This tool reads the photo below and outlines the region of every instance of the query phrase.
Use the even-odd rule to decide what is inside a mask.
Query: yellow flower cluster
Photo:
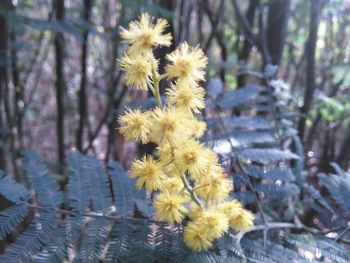
[[[167,25],[166,21],[162,19],[155,20],[147,14],[142,14],[139,21],[131,23],[128,29],[123,29],[121,37],[129,43],[129,48],[125,55],[120,62],[124,75],[126,85],[132,88],[150,90],[156,98],[158,105],[154,110],[144,111],[127,109],[125,115],[120,118],[121,127],[120,131],[124,136],[125,140],[143,143],[153,142],[158,145],[155,156],[148,155],[134,161],[131,166],[131,177],[137,179],[136,188],[144,187],[148,193],[156,192],[154,200],[154,207],[156,211],[156,218],[172,224],[187,221],[184,231],[184,239],[188,247],[196,251],[205,250],[211,247],[213,241],[226,233],[230,227],[237,231],[251,227],[253,223],[254,217],[252,213],[244,209],[238,201],[230,199],[229,195],[233,187],[232,180],[228,178],[218,163],[217,155],[210,149],[198,141],[205,131],[206,123],[195,118],[205,106],[205,90],[199,86],[199,81],[204,80],[207,59],[202,50],[197,47],[191,47],[186,43],[181,44],[175,51],[167,55],[168,64],[165,68],[165,74],[158,74],[158,63],[153,54],[153,48],[160,46],[169,46],[171,42],[171,36],[163,33]],[[159,92],[159,81],[163,79],[167,79],[170,84],[166,92],[166,105],[162,104]]]

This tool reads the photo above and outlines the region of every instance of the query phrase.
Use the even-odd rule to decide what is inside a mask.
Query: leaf
[[[32,186],[35,190],[35,192],[38,198],[38,202],[43,206],[53,206],[58,207],[63,201],[63,195],[59,188],[57,181],[53,177],[52,173],[48,169],[41,159],[38,154],[35,150],[30,149],[24,151],[22,160],[23,164],[23,168]]]
[[[116,207],[118,215],[129,216],[133,214],[134,210],[135,199],[134,194],[134,185],[133,181],[129,178],[121,164],[117,162],[110,162],[108,166],[108,171],[111,179],[114,196],[114,204]]]
[[[4,172],[0,170],[0,194],[2,195],[9,200],[14,203],[20,203],[27,200],[30,196],[30,194],[27,189],[20,184],[19,184],[15,181],[9,177],[5,176]]]
[[[68,179],[69,177],[68,192],[69,204],[72,209],[83,213],[84,211],[89,205],[90,198],[87,189],[89,189],[89,181],[86,175],[88,168],[87,164],[87,160],[81,154],[77,153],[72,153],[68,155]]]
[[[40,213],[27,228],[23,233],[16,238],[15,242],[10,245],[0,257],[0,262],[11,262],[15,259],[17,263],[27,263],[30,258],[38,251],[42,248],[47,241],[52,236],[56,223],[57,216],[56,212],[40,212]]]
[[[28,213],[28,207],[24,204],[16,204],[0,212],[0,240],[3,240],[6,236],[8,234],[18,227],[19,224],[21,223]]]
[[[256,165],[250,165],[245,169],[247,174],[255,178],[257,178],[276,181],[276,180],[287,181],[291,181],[295,180],[295,177],[291,170],[292,169],[280,167],[268,167],[264,166],[264,167]]]
[[[247,86],[240,88],[236,89],[238,90],[224,92],[218,100],[217,103],[222,109],[230,109],[241,105],[254,100],[257,98],[262,89],[260,86],[254,85],[247,85]]]
[[[238,158],[244,161],[251,161],[260,163],[264,163],[280,161],[284,161],[292,159],[297,159],[300,157],[288,151],[285,151],[277,149],[270,149],[266,148],[266,149],[251,148],[242,150],[238,156]]]
[[[84,234],[82,238],[82,245],[73,261],[75,263],[81,262],[82,263],[98,262],[101,258],[103,254],[105,245],[109,236],[111,228],[111,224],[110,220],[106,219],[96,219],[89,223],[88,227],[84,230]]]

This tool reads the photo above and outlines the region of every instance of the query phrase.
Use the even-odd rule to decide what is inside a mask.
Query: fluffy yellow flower
[[[185,128],[187,119],[184,116],[182,111],[177,109],[168,107],[164,109],[156,108],[153,112],[153,124],[151,130],[151,140],[155,142],[160,144],[166,140],[172,143],[180,141],[188,137],[188,130]]]
[[[191,119],[189,119],[189,128],[191,131],[191,136],[196,137],[194,138],[199,138],[203,136],[203,135],[206,130],[207,125],[206,124],[204,121],[198,121],[197,119],[193,118]]]
[[[189,209],[189,212],[188,217],[192,220],[194,220],[195,219],[203,216],[204,210],[199,206],[195,203],[192,203]]]
[[[211,172],[208,176],[202,177],[202,180],[199,181],[202,183],[200,184],[204,186],[197,189],[196,192],[199,196],[207,201],[211,200],[216,201],[221,201],[228,197],[229,193],[232,191],[233,187],[233,182],[223,174],[222,169],[220,166],[217,165],[212,167]]]
[[[231,215],[237,214],[238,209],[240,209],[242,208],[242,204],[237,200],[231,200],[220,204],[218,207],[219,211],[225,214],[230,217],[231,217]]]
[[[204,89],[201,87],[188,87],[184,85],[172,85],[170,89],[167,89],[166,93],[167,99],[168,104],[177,105],[175,106],[186,110],[190,110],[196,113],[200,113],[200,110],[205,108],[205,100],[204,102],[205,93]]]
[[[177,177],[168,177],[170,178],[166,178],[162,183],[162,185],[160,189],[163,192],[167,192],[173,194],[177,194],[182,190],[184,186],[182,181],[181,178]]]
[[[141,90],[148,90],[147,83],[152,81],[151,76],[152,78],[152,69],[158,67],[157,61],[151,56],[140,56],[131,57],[127,55],[123,55],[125,56],[120,60],[120,66],[124,73],[125,84],[129,87]]]
[[[134,161],[131,165],[131,170],[130,174],[131,178],[138,178],[136,185],[137,188],[140,189],[144,186],[147,192],[151,193],[151,192],[160,188],[162,181],[165,177],[164,173],[162,171],[160,164],[155,160],[154,160],[152,156],[144,156],[141,160]]]
[[[204,70],[207,63],[207,59],[202,50],[197,47],[194,48],[189,46],[185,41],[176,50],[166,56],[167,60],[171,63],[165,68],[167,77],[171,78],[177,78],[179,83],[190,85],[191,87],[195,86],[197,81],[204,80],[205,71]]]
[[[156,150],[156,154],[159,159],[161,164],[165,166],[166,165],[170,164],[170,163],[173,158],[173,154],[171,145],[167,142],[162,142],[164,143],[159,144]]]
[[[207,237],[210,239],[215,239],[222,236],[224,233],[228,231],[229,225],[229,218],[223,213],[221,213],[214,208],[204,212],[198,218],[194,218],[194,221],[207,233]]]
[[[233,213],[231,215],[229,221],[230,226],[235,230],[238,231],[242,230],[247,229],[253,226],[254,222],[254,216],[250,211],[246,210],[243,208],[237,208],[239,209],[235,209]]]
[[[206,231],[198,225],[192,222],[190,222],[185,226],[184,231],[184,240],[186,245],[191,249],[195,251],[197,251],[206,250],[212,246],[212,239],[209,238]]]
[[[154,25],[154,18],[146,13],[142,13],[139,21],[134,21],[129,24],[129,30],[122,28],[121,37],[125,40],[131,45],[129,48],[129,54],[133,54],[138,53],[145,51],[150,51],[150,49],[159,45],[162,46],[170,46],[172,38],[171,34],[162,34],[168,25],[167,21],[163,19],[158,19]]]
[[[148,142],[148,135],[149,137],[151,123],[150,116],[148,112],[143,112],[138,109],[135,110],[127,109],[125,114],[118,119],[123,126],[118,129],[124,137],[125,141],[132,141],[146,143]]]
[[[196,141],[192,140],[186,140],[181,144],[174,150],[175,162],[180,171],[184,171],[188,170],[190,176],[195,178],[199,174],[200,174],[204,171],[204,167],[206,167],[208,161],[203,154],[205,147],[201,144]]]
[[[184,217],[188,211],[183,205],[186,200],[184,197],[176,194],[172,194],[165,192],[166,193],[161,192],[163,193],[158,194],[155,199],[154,202],[154,206],[156,210],[156,218],[159,220],[164,220],[172,225],[175,221],[177,223],[181,223]]]

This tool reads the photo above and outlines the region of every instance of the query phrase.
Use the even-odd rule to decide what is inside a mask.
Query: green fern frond
[[[43,206],[51,206],[58,207],[63,201],[63,195],[59,188],[59,186],[53,176],[35,150],[30,149],[24,151],[22,160],[23,164],[23,168],[28,178],[31,185],[34,189],[38,199],[38,202]]]
[[[21,223],[28,213],[28,207],[24,204],[16,204],[0,212],[0,240],[3,240],[6,236],[8,234],[16,228]]]
[[[23,185],[19,184],[15,181],[9,177],[5,175],[3,171],[0,170],[0,195],[4,196],[7,199],[14,203],[20,203],[26,200],[30,197],[30,193],[29,192]]]

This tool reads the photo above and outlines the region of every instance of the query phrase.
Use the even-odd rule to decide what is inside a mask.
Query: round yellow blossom
[[[237,200],[231,200],[220,204],[218,207],[219,211],[225,214],[230,217],[232,215],[237,213],[237,209],[241,209],[242,208],[242,204]]]
[[[156,108],[153,112],[152,116],[154,121],[151,130],[151,140],[159,144],[166,140],[169,142],[174,143],[182,140],[188,137],[188,130],[184,127],[186,127],[187,118],[184,118],[183,111],[173,108],[169,107],[164,109]]]
[[[199,204],[193,203],[192,203],[189,209],[189,212],[188,217],[192,220],[193,220],[202,216],[204,212],[204,210],[199,206],[197,205]]]
[[[203,154],[205,147],[201,144],[196,141],[192,140],[187,140],[180,144],[174,151],[175,163],[180,171],[184,171],[188,170],[191,177],[195,177],[203,172],[206,166],[208,161]]]
[[[205,100],[204,102],[205,93],[204,89],[201,87],[188,87],[184,85],[172,85],[170,89],[167,89],[166,94],[168,104],[177,105],[175,106],[186,110],[190,110],[196,113],[200,113],[200,110],[205,108]]]
[[[189,129],[191,130],[191,136],[196,137],[194,138],[199,138],[203,136],[203,135],[206,130],[207,125],[206,124],[204,121],[198,121],[197,119],[193,118],[194,119],[189,119],[189,123],[190,123]]]
[[[163,192],[159,194],[155,198],[154,202],[154,206],[156,211],[156,218],[159,220],[164,220],[172,225],[175,221],[177,223],[181,223],[184,217],[187,213],[188,212],[187,208],[183,205],[186,200],[184,197],[176,194],[172,194],[167,192]]]
[[[140,189],[144,186],[147,192],[151,193],[151,192],[160,188],[162,183],[162,179],[166,178],[162,170],[160,164],[155,160],[154,160],[152,156],[143,156],[141,160],[134,161],[131,165],[131,170],[130,174],[131,178],[138,178],[136,185],[137,188]]]
[[[229,225],[229,218],[223,213],[221,213],[214,208],[204,212],[198,218],[194,218],[194,221],[207,233],[207,237],[211,239],[215,239],[222,236],[224,233],[228,231]]]
[[[212,239],[209,238],[206,231],[198,225],[192,222],[190,222],[185,226],[184,231],[184,240],[186,245],[191,249],[195,251],[197,251],[206,250],[212,246]]]
[[[145,51],[150,51],[150,49],[159,45],[162,46],[170,46],[171,44],[172,37],[170,33],[164,34],[163,33],[168,25],[167,21],[163,19],[157,19],[156,24],[153,23],[155,19],[146,13],[142,13],[140,17],[139,21],[134,21],[129,24],[129,30],[122,28],[121,37],[125,40],[131,45],[128,52],[131,55]]]
[[[153,56],[140,56],[131,57],[127,55],[123,55],[125,56],[120,60],[120,66],[124,73],[124,78],[126,86],[140,90],[148,90],[147,83],[152,81],[152,69],[158,68],[158,63]]]
[[[254,222],[254,216],[250,211],[246,210],[243,208],[237,208],[239,209],[235,209],[233,213],[231,215],[229,221],[230,226],[235,230],[238,231],[247,229],[253,226]]]
[[[162,185],[160,189],[162,192],[166,192],[174,194],[178,194],[183,188],[184,186],[182,181],[181,178],[177,177],[168,177],[170,178],[166,178],[162,183]]]
[[[194,48],[189,46],[185,41],[176,50],[166,56],[167,60],[171,63],[165,68],[167,77],[171,79],[173,78],[177,78],[179,83],[185,85],[196,86],[196,82],[200,80],[204,80],[205,71],[204,70],[207,63],[207,59],[202,50],[197,47]]]
[[[209,176],[203,177],[202,176],[201,184],[204,186],[197,189],[196,192],[199,196],[207,201],[211,200],[216,201],[221,201],[228,197],[229,193],[232,191],[233,187],[233,182],[223,174],[222,169],[220,166],[217,165],[212,167],[212,171]]]
[[[143,112],[137,108],[136,110],[127,109],[126,114],[120,117],[118,121],[124,125],[118,129],[124,137],[125,141],[133,141],[138,142],[147,143],[149,138],[148,138],[150,131],[151,122],[150,118],[150,114],[147,112]]]

